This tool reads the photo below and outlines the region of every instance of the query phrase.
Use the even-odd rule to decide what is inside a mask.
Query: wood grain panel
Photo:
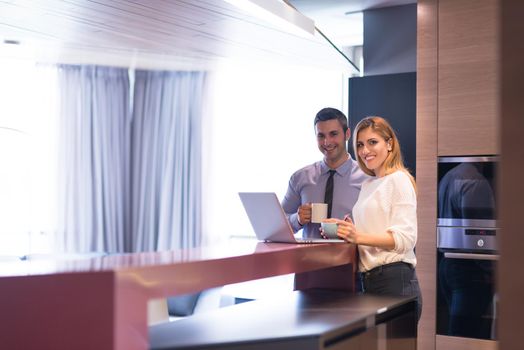
[[[487,340],[466,338],[458,337],[444,336],[436,335],[436,349],[457,350],[498,350],[498,345],[497,341]]]
[[[435,349],[435,334],[436,324],[435,320],[436,306],[436,215],[437,157],[438,69],[437,41],[438,15],[438,0],[419,0],[417,13],[417,136],[417,159],[418,215],[418,239],[416,251],[418,260],[417,269],[423,296],[423,310],[418,331],[418,349],[429,350]]]
[[[321,36],[293,34],[268,20],[262,20],[248,11],[244,11],[223,0],[128,1],[124,0],[103,1],[89,0],[42,0],[38,1],[0,1],[0,18],[1,38],[18,42],[22,45],[11,45],[10,55],[34,58],[40,61],[56,63],[112,65],[150,69],[214,69],[226,60],[301,65],[352,72],[352,66]],[[262,1],[273,8],[277,18],[280,14],[295,23],[302,23],[305,16],[276,0]]]
[[[499,99],[498,94],[499,85],[498,72],[498,0],[439,0],[438,55],[439,66],[438,75],[438,126],[439,132],[438,155],[483,155],[499,153],[498,140]]]
[[[524,1],[501,0],[501,7],[501,84],[501,136],[502,156],[499,181],[500,195],[499,208],[501,223],[499,274],[498,281],[500,298],[499,309],[499,326],[500,349],[509,350],[523,349],[524,301],[524,275],[522,271],[522,256],[524,251],[522,202],[524,197],[524,184],[522,177],[524,170],[524,148],[520,145],[524,132],[524,120],[522,108],[524,85],[524,70],[523,66],[524,58],[524,24],[522,17],[524,10]]]

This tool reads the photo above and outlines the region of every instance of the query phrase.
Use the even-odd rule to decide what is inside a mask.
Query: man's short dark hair
[[[314,127],[318,122],[322,121],[325,121],[337,119],[343,129],[344,133],[347,131],[348,127],[348,122],[347,118],[340,110],[333,108],[328,107],[320,110],[316,115],[314,121]]]

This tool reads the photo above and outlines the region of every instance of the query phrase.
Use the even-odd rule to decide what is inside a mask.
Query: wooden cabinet
[[[436,335],[436,350],[446,350],[450,349],[457,350],[498,350],[498,344],[496,341],[490,340],[467,338],[452,336],[448,336]]]
[[[499,123],[501,119],[499,92],[499,4],[502,0],[418,0],[417,23],[417,153],[418,220],[417,266],[424,302],[423,310],[418,330],[418,348],[425,350],[451,349],[450,345],[441,338],[436,342],[436,307],[435,303],[436,273],[437,169],[437,156],[456,155],[483,155],[500,154],[499,143]]]
[[[438,38],[438,0],[418,0],[417,37],[417,135],[416,139],[417,147],[416,157],[417,189],[417,200],[418,238],[416,250],[417,260],[417,273],[423,298],[423,309],[418,328],[418,349],[425,350],[435,350],[436,316],[436,227],[437,170],[438,88],[438,62],[437,58]]]
[[[498,61],[499,57],[498,38],[498,0],[438,0],[438,155],[486,155],[499,153],[498,139],[499,107],[499,92]]]

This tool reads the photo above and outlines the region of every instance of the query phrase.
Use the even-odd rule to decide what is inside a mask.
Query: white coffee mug
[[[312,203],[311,222],[314,223],[321,223],[322,220],[327,219],[327,215],[328,205],[325,203]]]

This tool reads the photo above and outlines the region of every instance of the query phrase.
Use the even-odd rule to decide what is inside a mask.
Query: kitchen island
[[[43,260],[2,263],[0,267],[0,288],[2,295],[0,302],[0,338],[4,349],[51,349],[144,350],[149,348],[147,316],[147,301],[154,299],[185,294],[223,285],[291,273],[299,273],[349,265],[355,271],[355,246],[348,244],[295,244],[267,243],[248,240],[242,240],[233,244],[172,251],[108,255],[78,260]]]

